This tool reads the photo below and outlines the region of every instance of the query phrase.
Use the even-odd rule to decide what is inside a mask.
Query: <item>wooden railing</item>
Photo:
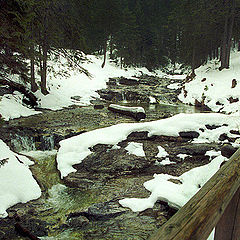
[[[166,223],[151,236],[150,236],[149,240],[206,240],[214,228],[215,226],[215,236],[214,240],[240,240],[240,148],[196,194]]]

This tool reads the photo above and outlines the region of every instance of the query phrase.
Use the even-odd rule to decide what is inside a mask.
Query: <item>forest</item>
[[[35,81],[35,75],[39,74],[41,78],[41,90],[44,95],[48,94],[46,87],[47,72],[49,67],[48,60],[50,55],[58,57],[63,54],[69,61],[69,65],[76,67],[88,74],[81,66],[81,61],[85,56],[81,53],[89,54],[104,55],[102,67],[104,67],[107,51],[112,60],[123,67],[132,66],[145,66],[151,71],[172,64],[181,63],[192,68],[192,71],[210,59],[218,58],[221,62],[220,70],[229,67],[230,48],[239,44],[240,36],[240,0],[191,0],[110,0],[0,0],[0,73],[1,79],[10,73],[19,74],[23,80],[31,82],[31,89],[34,93],[38,87]],[[36,65],[40,71],[35,73]]]

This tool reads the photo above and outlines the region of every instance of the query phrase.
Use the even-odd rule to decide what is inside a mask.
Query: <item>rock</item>
[[[139,83],[139,81],[135,79],[129,79],[122,77],[118,79],[119,84],[121,84],[131,86],[138,85]]]
[[[146,131],[143,131],[139,132],[133,132],[127,136],[127,140],[129,141],[140,140],[144,140],[148,139],[148,132]]]
[[[103,109],[104,107],[104,105],[100,104],[95,104],[94,107],[94,109]]]
[[[109,78],[109,80],[106,84],[109,86],[113,86],[117,85],[117,78]]]
[[[229,126],[227,124],[219,125],[209,125],[207,124],[205,125],[208,130],[211,130],[216,129],[223,126]]]
[[[235,88],[237,84],[237,80],[235,79],[233,79],[232,82],[232,88]]]
[[[208,106],[204,104],[204,98],[201,103],[200,101],[199,103],[199,101],[195,99],[195,104],[193,104],[197,107],[201,108],[206,111],[211,111],[211,110]]]
[[[83,97],[79,96],[72,96],[71,99],[75,101],[81,101],[81,98]]]
[[[75,229],[81,228],[89,224],[89,219],[87,217],[83,216],[79,215],[81,216],[71,217],[72,218],[68,219],[68,223],[71,228],[77,228]]]
[[[230,142],[234,142],[234,139],[233,139],[229,137],[228,136],[226,133],[224,133],[220,135],[219,138],[220,141],[228,140]]]
[[[237,151],[237,148],[234,148],[232,145],[228,144],[224,144],[222,148],[221,147],[221,152],[222,156],[229,158]]]
[[[223,106],[223,104],[218,101],[217,100],[216,105]]]
[[[96,187],[97,180],[101,180],[99,179],[93,179],[93,175],[87,172],[81,173],[83,172],[77,172],[75,173],[71,173],[67,176],[64,179],[64,183],[68,186],[74,188],[78,188],[82,190],[83,191],[90,189],[94,187]]]
[[[128,211],[126,208],[121,207],[117,201],[112,200],[112,201],[105,202],[101,203],[94,204],[90,207],[88,209],[87,215],[89,219],[100,220],[107,220],[111,218],[114,218]]]
[[[108,151],[101,150],[93,153],[91,154],[82,161],[79,165],[75,165],[76,169],[82,171],[83,169],[89,171],[87,172],[102,173],[120,175],[127,173],[134,172],[139,172],[146,167],[150,166],[154,162],[144,157],[140,157],[132,154],[128,154],[128,153],[125,149],[121,148],[122,149],[112,149]]]
[[[134,174],[138,174],[143,171],[147,168],[154,165],[156,159],[145,157],[141,157],[128,153],[123,147],[119,149],[109,149],[108,145],[103,145],[99,144],[93,147],[94,152],[88,156],[79,164],[72,166],[78,171],[70,174],[64,178],[64,183],[68,186],[82,189],[83,190],[101,187],[104,183],[110,179],[120,176]],[[118,145],[124,145],[123,144]]]
[[[6,94],[12,94],[14,91],[8,87],[2,87],[4,86],[0,87],[0,96],[2,96]]]
[[[235,98],[232,97],[228,98],[228,100],[230,103],[234,103],[239,101],[239,98]]]
[[[179,136],[183,138],[186,138],[191,139],[198,138],[200,134],[198,132],[194,131],[189,131],[185,132],[179,132]]]
[[[240,135],[240,134],[239,130],[230,130],[230,133],[236,135]]]
[[[205,155],[207,151],[214,150],[218,151],[219,149],[218,145],[210,143],[201,143],[197,144],[183,144],[179,146],[175,146],[171,148],[171,152],[170,153],[174,155],[174,156],[180,154],[185,154],[193,156],[196,156]]]

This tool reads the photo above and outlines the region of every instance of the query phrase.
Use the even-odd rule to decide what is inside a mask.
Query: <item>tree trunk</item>
[[[31,90],[32,92],[36,92],[38,89],[38,87],[35,80],[35,67],[34,52],[34,48],[35,47],[31,46],[30,53],[31,54],[30,58],[32,59],[30,59],[31,63],[30,61],[31,67]]]
[[[196,65],[195,54],[196,51],[195,51],[195,40],[193,44],[194,44],[193,46],[192,55],[192,65],[191,63],[192,71],[192,75],[195,75],[195,69]]]
[[[234,22],[235,14],[235,0],[233,0],[232,3],[231,13],[231,17],[229,26],[229,30],[228,35],[227,44],[226,49],[227,47],[226,54],[226,68],[229,68],[230,60],[230,53],[232,42],[232,35]]]
[[[104,60],[101,67],[104,68],[106,62],[107,48],[107,39],[105,42],[103,52],[104,50]]]
[[[225,20],[223,37],[221,49],[221,56],[220,61],[221,59],[221,65],[219,69],[220,70],[221,70],[225,68],[229,68],[230,58],[230,54],[232,38],[232,34],[234,21],[235,15],[235,0],[232,0],[231,5],[231,9],[229,9],[230,13],[226,15]],[[225,3],[230,5],[230,1],[229,1]]]
[[[46,87],[47,83],[47,47],[45,43],[45,46],[43,48],[43,55],[42,66],[41,81],[41,90],[42,94],[46,95],[50,92],[47,91],[47,85]]]
[[[48,23],[47,21],[48,9],[46,6],[46,10],[43,21],[44,22],[43,27],[43,35],[42,52],[42,63],[41,80],[41,90],[42,94],[46,95],[50,92],[47,91],[47,61],[48,43]]]
[[[226,55],[227,47],[226,49],[227,44],[227,40],[228,36],[227,38],[228,26],[228,18],[226,15],[225,19],[224,30],[222,41],[220,56],[221,65],[219,69],[220,70],[224,69],[225,67],[226,69]]]

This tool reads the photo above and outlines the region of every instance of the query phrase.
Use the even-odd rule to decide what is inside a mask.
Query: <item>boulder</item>
[[[222,148],[221,147],[221,152],[222,156],[229,158],[237,151],[237,148],[234,147],[230,144],[224,144]]]
[[[198,132],[194,131],[187,131],[185,132],[179,132],[179,136],[183,138],[191,139],[198,138],[200,134]]]

